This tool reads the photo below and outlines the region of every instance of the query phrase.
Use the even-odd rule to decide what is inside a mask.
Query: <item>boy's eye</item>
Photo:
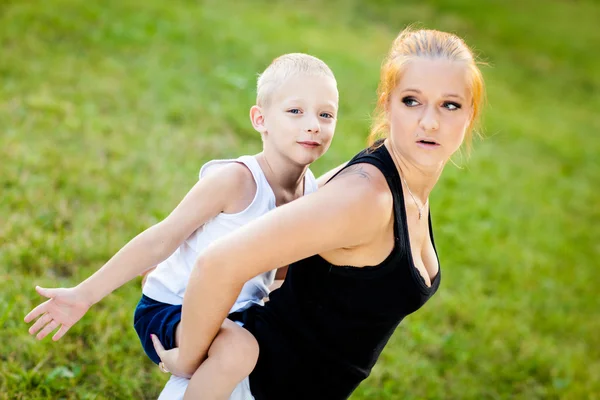
[[[331,113],[325,112],[323,113],[322,113],[319,115],[323,118],[333,118],[333,115]]]
[[[420,104],[414,97],[405,97],[402,99],[402,103],[403,103],[408,107],[414,107]]]
[[[293,109],[288,110],[289,113],[296,114],[300,114],[301,111],[299,109],[295,108]]]
[[[461,105],[457,103],[453,102],[444,102],[443,105],[443,107],[451,111],[453,111],[457,110],[461,108]]]

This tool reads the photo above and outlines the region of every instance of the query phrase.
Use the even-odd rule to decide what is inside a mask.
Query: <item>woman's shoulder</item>
[[[342,170],[340,170],[336,177],[343,176],[353,175],[371,183],[368,187],[371,191],[384,192],[389,192],[386,176],[393,174],[393,170],[395,166],[387,150],[383,144],[383,140],[376,142],[372,145],[362,150],[351,159]]]
[[[335,191],[339,196],[343,196],[346,202],[350,202],[354,203],[360,208],[372,210],[377,209],[382,210],[392,204],[393,197],[386,179],[381,169],[369,162],[362,162],[359,158],[356,162],[347,166],[334,177],[329,185],[324,186],[322,190],[329,186],[328,190]]]

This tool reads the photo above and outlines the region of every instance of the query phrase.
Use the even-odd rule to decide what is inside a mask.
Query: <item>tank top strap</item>
[[[236,161],[244,164],[251,172],[257,185],[259,190],[263,189],[267,186],[270,192],[270,187],[266,178],[255,156],[246,155],[238,158]]]
[[[199,173],[199,178],[202,178],[207,172],[209,170],[216,166],[228,164],[236,162],[245,165],[251,173],[257,187],[255,198],[249,208],[254,207],[261,207],[265,206],[269,208],[275,208],[275,195],[268,182],[255,156],[247,155],[238,157],[237,159],[228,159],[212,160],[203,165]]]

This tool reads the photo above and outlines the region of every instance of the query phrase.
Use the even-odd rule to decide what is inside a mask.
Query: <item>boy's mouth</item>
[[[321,146],[319,145],[321,144],[315,141],[300,141],[296,143],[308,148],[313,148]]]

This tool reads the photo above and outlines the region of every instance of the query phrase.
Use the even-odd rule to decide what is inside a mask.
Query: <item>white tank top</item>
[[[212,242],[270,211],[276,207],[276,201],[275,196],[263,172],[254,156],[243,156],[235,160],[214,160],[209,162],[202,167],[199,174],[201,179],[212,167],[234,162],[243,163],[251,172],[255,182],[257,190],[253,200],[249,206],[241,212],[233,214],[221,213],[207,222],[186,239],[170,257],[158,265],[156,269],[149,273],[143,289],[143,294],[157,301],[177,305],[182,304],[184,295],[193,266],[199,254]],[[275,275],[275,269],[259,275],[246,282],[230,312],[239,311],[249,307],[252,303],[262,304],[262,299],[270,294],[268,288],[273,282]],[[305,174],[304,185],[304,195],[317,191],[318,185],[312,172],[308,169]]]

